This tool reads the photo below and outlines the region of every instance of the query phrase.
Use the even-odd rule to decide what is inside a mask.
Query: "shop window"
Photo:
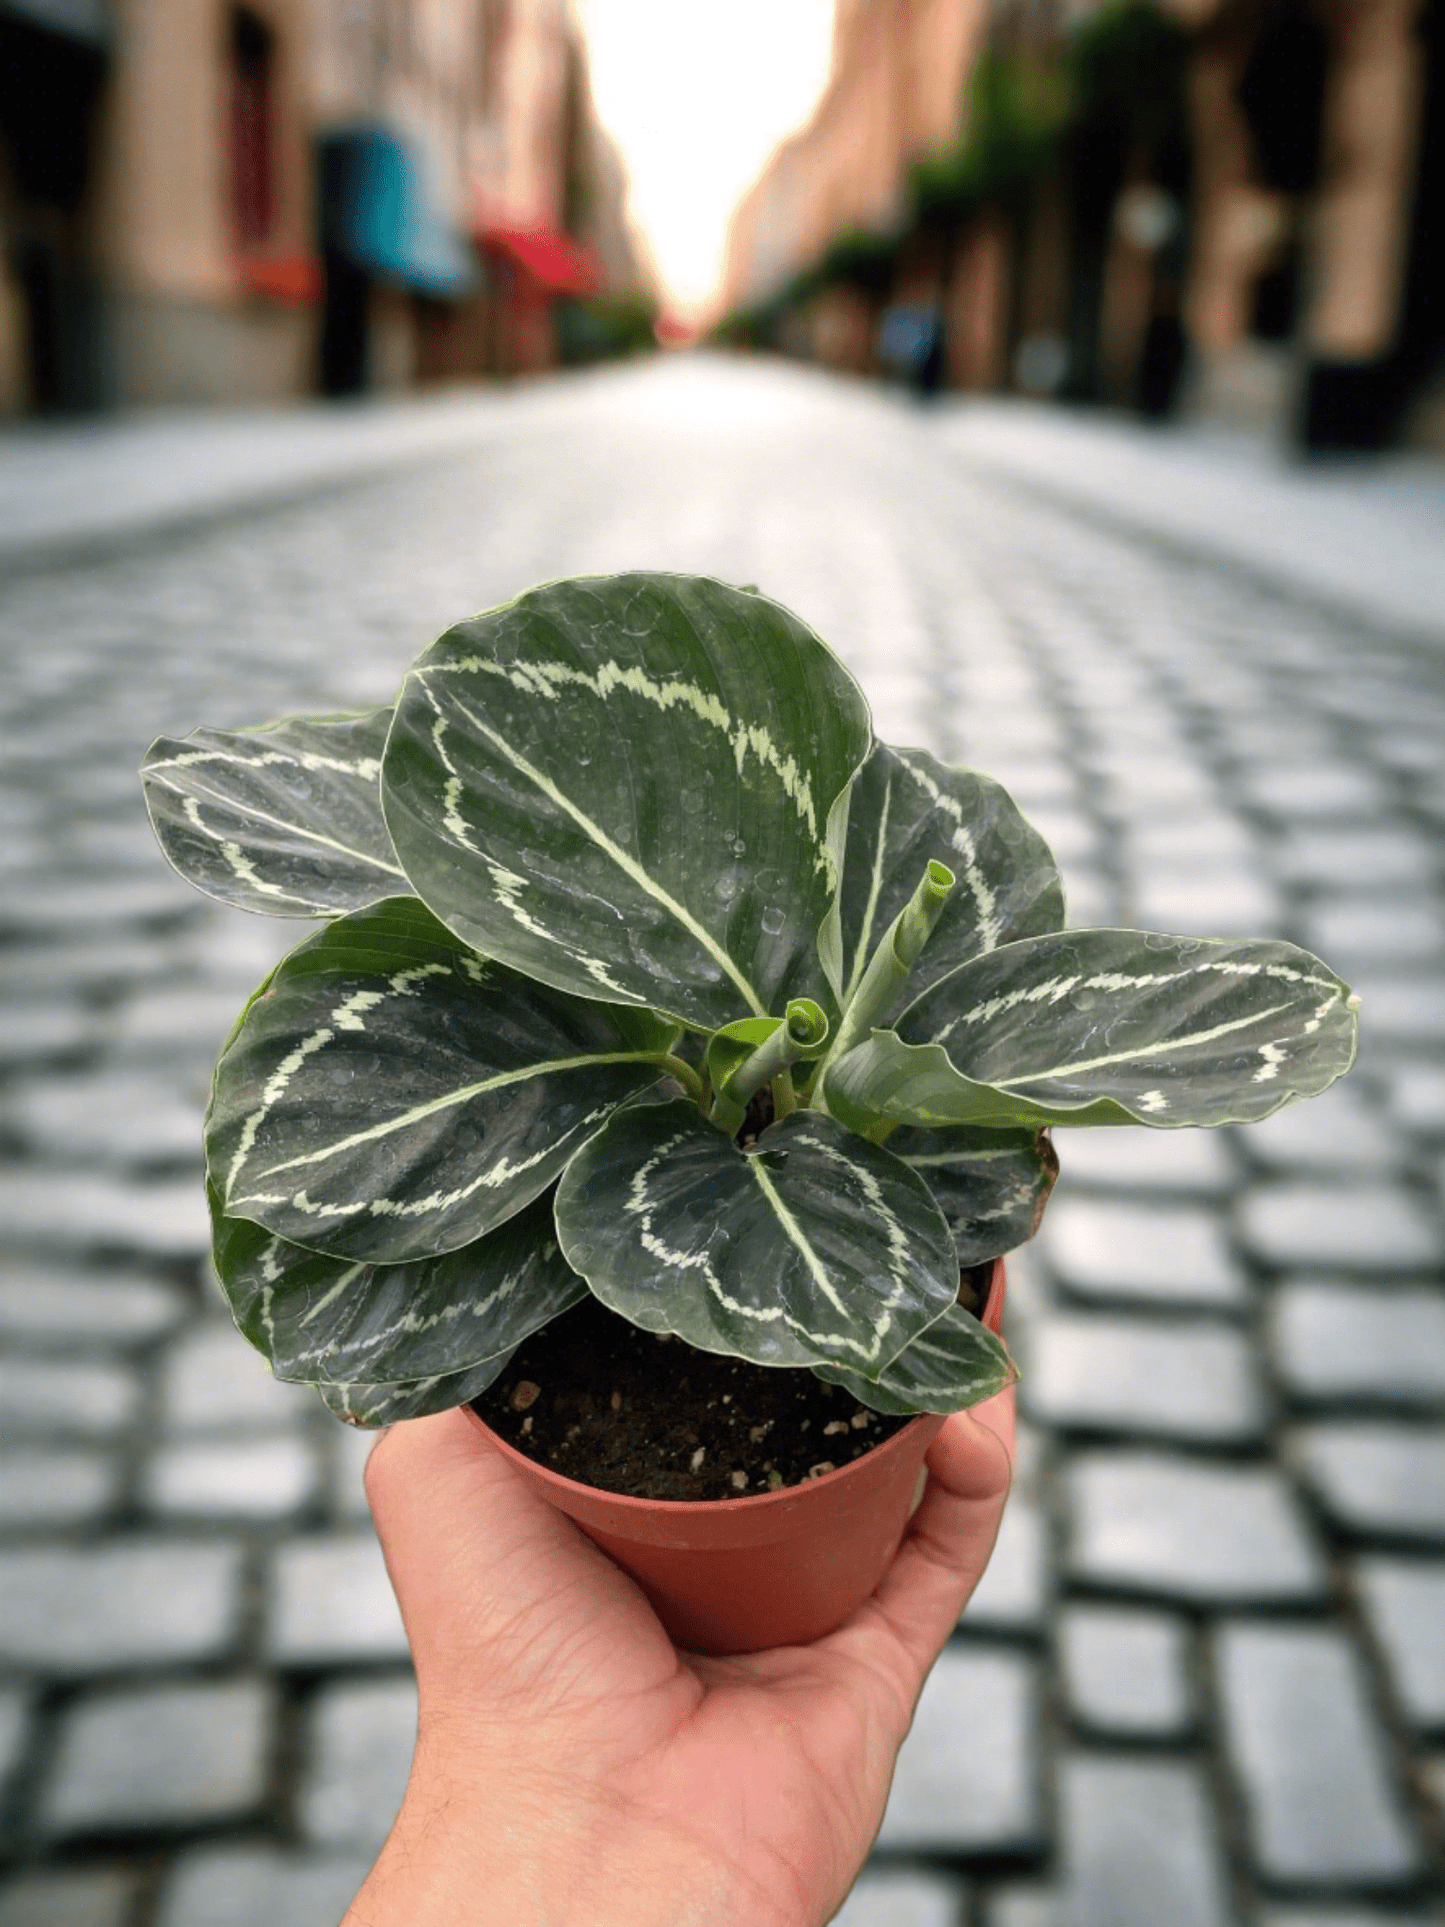
[[[273,109],[275,42],[271,29],[246,7],[232,8],[230,45],[232,78],[231,155],[234,226],[241,247],[255,247],[265,241],[271,230],[275,210]]]

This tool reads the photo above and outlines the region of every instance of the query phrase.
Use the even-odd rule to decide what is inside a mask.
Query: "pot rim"
[[[859,1457],[819,1477],[732,1499],[694,1500],[663,1500],[616,1492],[573,1479],[537,1462],[502,1438],[469,1403],[462,1408],[468,1417],[517,1468],[561,1491],[603,1500],[625,1512],[644,1511],[653,1515],[696,1516],[704,1511],[737,1515],[797,1501],[799,1496],[815,1489],[823,1489],[854,1477],[924,1425],[939,1429],[950,1414],[921,1413]],[[994,1259],[987,1298],[991,1304],[1000,1282],[1004,1261],[1001,1257]]]
[[[923,1413],[855,1459],[819,1477],[732,1499],[694,1500],[659,1500],[622,1493],[576,1481],[528,1457],[498,1435],[470,1405],[463,1408],[469,1417],[506,1456],[529,1475],[563,1491],[603,1500],[623,1511],[694,1517],[704,1512],[738,1515],[796,1501],[801,1494],[842,1482],[896,1447],[921,1425],[941,1427],[945,1414]]]

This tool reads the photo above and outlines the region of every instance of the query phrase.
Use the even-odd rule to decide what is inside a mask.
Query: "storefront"
[[[83,249],[83,224],[92,177],[95,122],[109,67],[111,28],[104,0],[0,0],[0,383],[0,409],[54,412],[95,406],[102,397],[103,369],[99,295]]]

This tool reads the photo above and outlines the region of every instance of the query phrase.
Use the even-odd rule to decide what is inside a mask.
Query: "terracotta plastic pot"
[[[940,1416],[922,1415],[861,1458],[805,1484],[738,1499],[700,1502],[659,1501],[602,1491],[553,1472],[516,1451],[468,1408],[469,1415],[532,1487],[571,1519],[641,1587],[674,1640],[687,1649],[720,1656],[808,1642],[836,1629],[871,1594],[897,1549],[909,1516],[922,1495],[924,1454],[944,1422]],[[998,1332],[1006,1286],[1003,1259],[994,1264],[983,1320]]]

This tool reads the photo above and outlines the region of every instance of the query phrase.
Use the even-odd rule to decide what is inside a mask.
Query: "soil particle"
[[[521,1345],[502,1377],[473,1403],[478,1415],[507,1442],[539,1463],[599,1489],[664,1500],[707,1501],[795,1485],[857,1459],[910,1421],[869,1412],[842,1387],[829,1385],[807,1370],[769,1368],[687,1346],[675,1338],[643,1332],[589,1296]],[[980,1310],[989,1266],[964,1275],[961,1303]],[[818,1459],[819,1434],[828,1441],[829,1458]]]

